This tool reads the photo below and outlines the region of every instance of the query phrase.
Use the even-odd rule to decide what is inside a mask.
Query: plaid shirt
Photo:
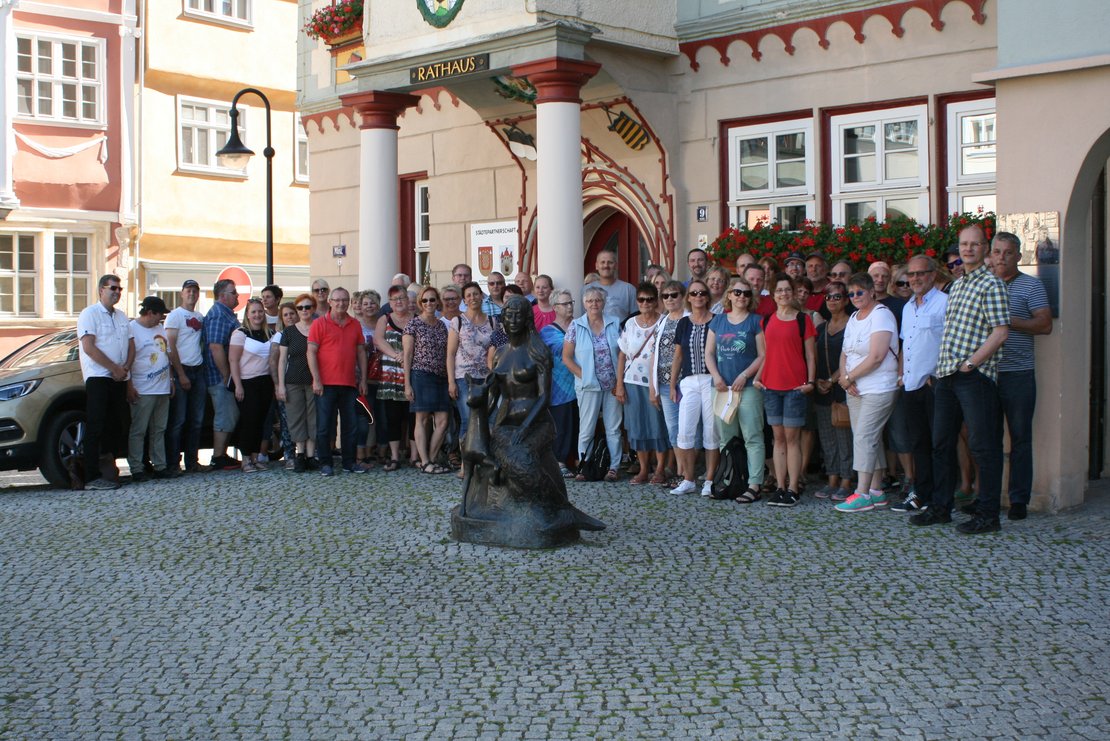
[[[207,382],[209,386],[216,385],[222,385],[224,381],[213,359],[209,343],[221,344],[224,348],[226,357],[231,335],[240,324],[233,311],[222,303],[216,302],[207,313],[204,320],[204,336],[203,345]]]
[[[985,264],[955,282],[950,289],[945,317],[944,332],[936,372],[937,377],[943,377],[956,372],[986,340],[995,327],[1010,324],[1008,292],[1005,283],[988,270]],[[997,366],[1002,352],[997,352],[981,364],[980,371],[992,380],[997,380]]]

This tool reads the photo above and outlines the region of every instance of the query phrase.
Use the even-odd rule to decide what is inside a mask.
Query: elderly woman
[[[709,303],[711,313],[715,315],[720,314],[724,312],[723,303],[725,292],[730,280],[730,273],[724,268],[718,266],[712,268],[706,273],[705,282],[710,292]]]
[[[784,273],[777,273],[771,283],[776,309],[763,323],[766,346],[766,357],[753,385],[764,392],[765,415],[773,433],[773,460],[778,488],[767,501],[770,506],[795,507],[801,498],[802,455],[801,434],[806,415],[806,396],[814,390],[816,373],[815,342],[816,331],[809,317],[801,313],[795,300],[793,281]]]
[[[825,300],[830,317],[819,329],[816,342],[817,356],[817,394],[814,399],[814,406],[817,416],[817,429],[827,476],[827,484],[816,491],[814,497],[839,501],[847,500],[854,488],[852,462],[852,433],[850,427],[834,427],[832,421],[832,406],[834,402],[845,403],[846,395],[838,383],[840,372],[839,364],[844,338],[844,332],[849,316],[847,312],[848,300],[846,283],[833,281],[826,285]]]
[[[621,459],[621,436],[622,408],[616,397],[619,317],[605,314],[606,292],[597,286],[586,288],[583,296],[586,312],[573,321],[564,341],[563,362],[575,377],[575,388],[579,410],[579,428],[578,451],[581,460],[593,439],[598,416],[602,416],[610,459],[610,468],[604,477],[606,481],[615,482],[618,478],[617,467]],[[586,480],[580,474],[577,480]]]
[[[709,310],[710,293],[705,281],[695,279],[690,281],[687,291],[687,315],[680,319],[675,331],[673,356],[671,365],[670,392],[671,401],[679,405],[677,446],[674,450],[684,479],[669,493],[684,494],[696,492],[696,434],[700,422],[705,451],[706,469],[701,495],[707,497],[712,494],[713,479],[719,459],[718,442],[714,420],[711,377],[706,364],[706,341],[709,323],[713,316]]]
[[[405,378],[405,394],[415,415],[415,441],[422,472],[426,474],[441,474],[450,472],[450,468],[435,462],[447,429],[448,415],[451,405],[448,392],[447,365],[448,330],[436,315],[440,300],[438,289],[427,285],[419,292],[418,301],[421,308],[420,314],[410,321],[404,330],[403,341],[403,355]],[[432,422],[433,431],[429,444],[428,429],[429,416]]]
[[[739,433],[744,440],[748,465],[748,488],[735,499],[740,503],[751,503],[760,499],[759,489],[763,482],[765,453],[763,401],[761,392],[752,386],[752,382],[764,360],[766,349],[759,315],[753,309],[757,301],[752,288],[743,278],[734,278],[723,299],[724,313],[711,319],[705,346],[706,365],[713,381],[714,399],[730,392],[739,397],[737,412],[729,423],[714,415],[721,450]]]
[[[404,329],[413,318],[407,290],[401,286],[392,286],[387,293],[392,312],[379,318],[374,337],[375,347],[381,358],[381,378],[378,388],[378,398],[384,404],[388,441],[391,458],[383,467],[383,471],[395,471],[399,468],[401,443],[409,429],[409,405],[405,390],[404,356],[403,343]]]
[[[896,265],[894,271],[889,290],[889,293],[905,301],[911,299],[913,295],[907,274],[907,267],[904,265]]]
[[[621,353],[618,361],[616,397],[624,406],[624,417],[630,449],[636,450],[641,469],[629,483],[643,484],[649,481],[651,454],[655,454],[656,462],[652,483],[660,484],[665,481],[665,454],[670,449],[665,421],[659,408],[651,403],[649,391],[650,378],[654,367],[654,337],[659,328],[658,297],[655,287],[650,282],[643,282],[637,288],[637,304],[640,311],[626,321],[619,340]]]
[[[239,406],[240,417],[237,429],[238,446],[244,457],[241,467],[242,473],[251,473],[264,469],[265,463],[259,463],[263,423],[274,396],[273,380],[270,374],[269,361],[271,329],[266,319],[266,312],[260,299],[250,299],[245,307],[243,324],[231,334],[228,357],[235,396]]]
[[[686,315],[685,300],[685,286],[678,280],[668,280],[660,291],[663,308],[661,323],[656,335],[654,359],[655,365],[649,390],[651,403],[662,408],[668,433],[668,440],[672,451],[677,447],[678,425],[678,404],[672,401],[670,396],[671,372],[674,350],[675,333],[679,321]],[[682,477],[681,460],[676,465],[678,475]],[[672,483],[677,486],[678,481]]]
[[[858,476],[856,491],[846,500],[835,507],[838,511],[851,513],[868,511],[889,504],[881,486],[881,475],[886,461],[881,435],[895,403],[898,384],[898,338],[897,323],[891,311],[875,299],[873,278],[866,273],[857,273],[848,280],[848,296],[857,310],[847,321],[841,355],[839,384],[848,394],[847,400],[853,433],[853,464]]]
[[[560,290],[551,295],[551,302],[555,312],[555,320],[538,332],[541,339],[551,352],[553,361],[551,396],[549,410],[555,422],[555,434],[554,451],[559,464],[560,473],[565,478],[573,478],[573,474],[566,465],[578,436],[578,409],[575,391],[575,377],[567,367],[563,360],[564,341],[573,321],[574,299],[570,290]]]
[[[317,466],[315,455],[316,420],[315,397],[312,387],[312,378],[307,359],[308,349],[308,335],[317,307],[317,301],[311,294],[303,293],[293,300],[298,319],[297,323],[283,331],[279,347],[278,378],[276,389],[276,397],[285,403],[291,438],[295,446],[294,471],[302,473],[311,468],[315,470]]]

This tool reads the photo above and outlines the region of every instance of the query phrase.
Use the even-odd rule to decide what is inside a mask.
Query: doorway
[[[1092,198],[1090,217],[1090,239],[1092,260],[1091,271],[1091,379],[1089,417],[1089,458],[1088,479],[1092,480],[1101,478],[1106,468],[1108,443],[1105,428],[1107,413],[1107,316],[1107,186],[1106,179],[1107,171],[1104,167],[1097,180]]]
[[[635,286],[639,283],[650,261],[650,253],[646,243],[634,221],[623,213],[614,210],[594,231],[585,254],[583,267],[585,275],[595,270],[597,254],[604,250],[615,251],[618,257],[618,278]]]

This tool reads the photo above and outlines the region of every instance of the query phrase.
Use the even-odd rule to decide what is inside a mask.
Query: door
[[[594,271],[598,252],[608,249],[616,252],[618,259],[618,278],[634,285],[639,283],[650,261],[650,255],[646,244],[632,219],[620,212],[614,212],[601,225],[594,234],[586,251],[584,262],[584,275]]]

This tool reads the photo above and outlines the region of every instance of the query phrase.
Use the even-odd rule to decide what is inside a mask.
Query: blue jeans
[[[165,439],[167,467],[171,468],[177,467],[184,451],[184,465],[188,467],[197,465],[200,435],[204,416],[207,393],[207,382],[203,364],[195,366],[182,366],[191,385],[190,391],[183,391],[179,384],[178,379],[174,377],[175,392],[170,404],[170,421]]]
[[[966,422],[968,429],[968,441],[971,454],[979,468],[979,493],[977,502],[981,515],[988,519],[997,519],[999,514],[1002,470],[1002,419],[996,383],[977,370],[965,373],[961,371],[937,380],[934,392],[933,461],[936,484],[930,498],[931,506],[944,513],[951,512],[958,468],[956,450],[961,425]]]
[[[457,397],[454,401],[459,418],[458,440],[462,442],[465,438],[469,423],[470,409],[466,403],[469,387],[465,378],[457,378],[455,381],[457,389]]]
[[[351,386],[325,385],[322,396],[316,396],[317,432],[316,449],[318,458],[322,465],[332,465],[330,433],[335,429],[336,412],[338,411],[340,423],[340,445],[343,468],[349,468],[355,465],[356,411],[357,388]]]
[[[1000,404],[1010,436],[1009,477],[1008,493],[1011,504],[1028,504],[1031,497],[1033,466],[1032,425],[1036,400],[1036,388],[1035,371],[998,372],[998,391]]]
[[[671,448],[677,447],[677,442],[679,418],[679,402],[672,402],[669,393],[669,387],[664,387],[660,395],[660,400]],[[703,445],[702,436],[702,425],[700,419],[697,424],[697,431],[694,445],[694,449],[701,449]]]
[[[611,459],[610,468],[619,470],[621,458],[621,429],[623,414],[623,408],[611,391],[578,390],[577,394],[579,414],[579,430],[578,451],[580,460],[594,437],[596,425],[599,414],[601,415]]]

